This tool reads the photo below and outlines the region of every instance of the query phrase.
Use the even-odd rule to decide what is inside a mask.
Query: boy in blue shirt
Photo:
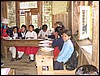
[[[54,70],[63,70],[63,63],[66,63],[71,56],[74,51],[74,47],[72,41],[70,40],[71,36],[71,31],[67,30],[65,30],[64,32],[63,30],[63,35],[62,36],[64,43],[62,49],[59,54],[57,58],[54,62]]]

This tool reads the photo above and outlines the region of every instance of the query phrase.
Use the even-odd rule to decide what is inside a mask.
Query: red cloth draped
[[[59,54],[60,51],[58,47],[54,47],[54,53],[53,51],[54,55],[54,58],[56,58]]]

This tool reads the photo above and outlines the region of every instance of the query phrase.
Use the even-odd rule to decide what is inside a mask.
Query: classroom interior
[[[72,39],[75,45],[75,49],[78,53],[78,66],[76,67],[79,67],[83,65],[94,65],[99,71],[99,1],[1,1],[1,21],[4,17],[5,18],[9,19],[9,27],[18,26],[20,29],[23,24],[24,24],[28,27],[29,25],[33,24],[35,29],[40,28],[41,28],[43,24],[47,24],[49,30],[50,30],[54,29],[55,25],[54,25],[57,21],[61,21],[65,27],[67,29],[71,30],[72,34]],[[38,52],[36,56],[35,54],[35,61],[31,63],[27,63],[28,57],[29,56],[25,55],[23,56],[22,60],[18,61],[10,62],[11,57],[11,53],[8,50],[9,46],[20,45],[26,45],[30,46],[35,45],[33,46],[38,46],[38,42],[34,41],[29,41],[27,40],[26,42],[15,40],[17,41],[11,41],[1,40],[1,53],[2,53],[4,57],[2,59],[1,57],[1,62],[5,63],[3,64],[5,65],[0,68],[11,68],[11,71],[9,75],[75,75],[75,72],[77,68],[74,70],[65,70],[67,69],[61,70],[52,70],[53,66],[52,61],[53,63],[53,57],[50,57],[46,59],[46,57],[44,54],[43,58],[48,61],[44,61],[44,64],[42,64],[43,61],[42,56],[37,55],[39,54]],[[42,71],[41,68],[42,65],[47,66],[49,66],[50,71]],[[51,53],[50,54],[51,56]],[[47,63],[48,62],[50,63]]]

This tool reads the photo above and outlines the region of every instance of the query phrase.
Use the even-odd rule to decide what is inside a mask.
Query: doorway
[[[19,16],[18,16],[20,20],[19,22],[19,26],[20,28],[23,24],[27,26],[27,27],[32,24],[33,26],[34,24],[34,28],[39,28],[40,27],[42,23],[41,22],[42,17],[41,14],[41,1],[20,1],[19,4],[19,11],[18,9],[19,13]]]

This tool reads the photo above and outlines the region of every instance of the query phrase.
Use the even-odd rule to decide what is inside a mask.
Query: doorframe
[[[38,27],[42,26],[42,1],[37,1],[37,8],[33,8],[29,10],[33,13],[30,14],[34,15],[38,15]],[[20,29],[20,2],[27,2],[25,1],[16,1],[16,24]],[[33,23],[33,25],[34,25],[34,24]]]

